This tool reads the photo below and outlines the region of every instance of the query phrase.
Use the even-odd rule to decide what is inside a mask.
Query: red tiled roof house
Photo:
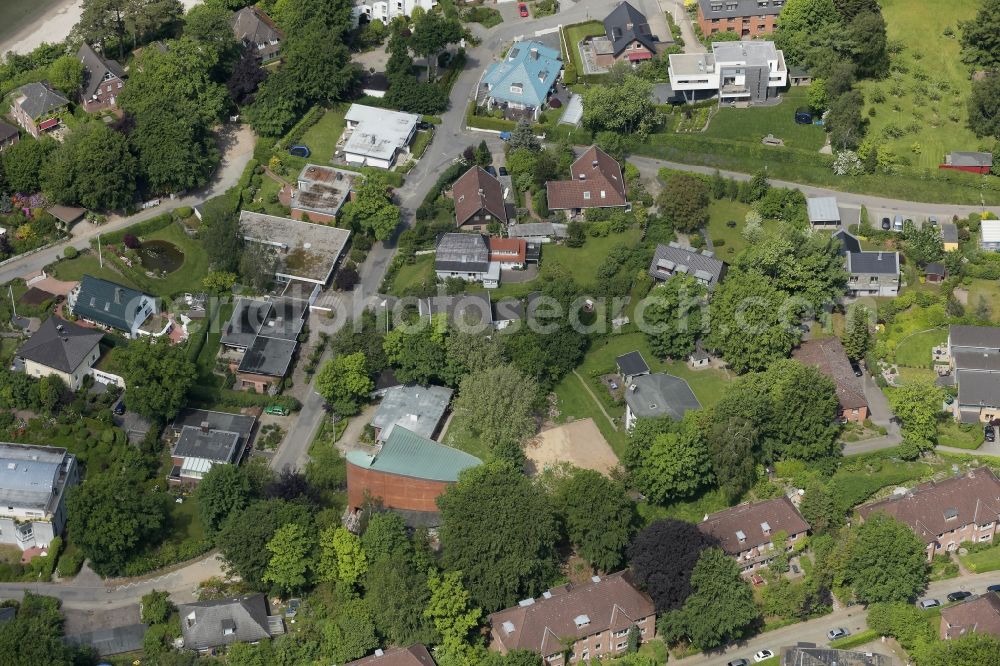
[[[565,210],[571,216],[590,208],[604,208],[627,207],[626,188],[620,163],[596,146],[592,146],[571,166],[571,179],[563,181],[550,181],[546,183],[547,203],[550,210]]]
[[[415,644],[405,648],[396,647],[385,650],[377,649],[373,655],[349,662],[344,666],[435,666],[435,663],[424,645],[420,644]]]
[[[768,565],[782,549],[787,552],[792,550],[794,543],[806,535],[810,527],[787,496],[761,502],[742,504],[707,516],[698,526],[701,532],[717,539],[725,553],[735,558],[743,573],[748,573]],[[784,544],[774,544],[774,535],[783,531],[787,536]]]
[[[992,592],[988,592],[982,596],[974,598],[954,606],[942,608],[941,615],[940,636],[942,640],[949,640],[958,638],[972,631],[1000,638],[1000,596]]]
[[[546,666],[561,666],[566,663],[564,653],[569,653],[568,663],[623,654],[627,648],[629,630],[633,625],[639,629],[641,642],[653,639],[655,634],[655,609],[652,599],[636,587],[624,571],[601,578],[595,575],[588,583],[578,585],[568,584],[548,590],[540,598],[523,600],[516,606],[493,613],[488,617],[491,628],[490,648],[503,654],[520,649],[541,653]]]
[[[491,262],[499,262],[501,269],[524,268],[526,264],[527,242],[524,238],[505,238],[489,237],[488,242]]]
[[[1000,482],[989,468],[981,467],[962,476],[920,484],[904,494],[860,507],[858,511],[863,521],[875,512],[883,512],[908,525],[926,543],[928,562],[936,553],[956,551],[962,542],[992,542],[1000,519]]]

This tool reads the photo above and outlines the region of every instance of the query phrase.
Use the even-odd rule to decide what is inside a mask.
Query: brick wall
[[[381,498],[386,508],[428,512],[438,512],[436,498],[443,493],[450,484],[446,482],[412,478],[359,467],[347,462],[348,508],[354,510],[364,505],[366,493],[372,498]]]
[[[764,17],[758,16],[752,16],[714,19],[705,17],[699,5],[697,20],[704,35],[709,36],[715,32],[722,32],[729,31],[743,34],[743,30],[748,30],[747,34],[752,37],[754,36],[772,33],[776,25],[776,16],[769,15]]]

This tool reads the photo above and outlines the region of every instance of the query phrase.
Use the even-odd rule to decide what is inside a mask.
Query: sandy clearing
[[[535,473],[563,462],[570,463],[577,467],[594,470],[606,475],[618,464],[618,459],[592,419],[586,418],[543,431],[526,445],[525,453]]]

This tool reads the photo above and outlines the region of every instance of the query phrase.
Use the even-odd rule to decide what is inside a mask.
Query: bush
[[[67,246],[63,253],[65,258],[69,259],[73,259],[77,257],[79,253],[75,247],[71,246]]]
[[[83,553],[78,550],[68,550],[59,557],[56,569],[60,577],[66,578],[74,576],[78,573],[85,559]]]
[[[174,215],[177,220],[184,220],[191,217],[193,214],[193,209],[187,205],[182,207],[178,208],[174,211]]]

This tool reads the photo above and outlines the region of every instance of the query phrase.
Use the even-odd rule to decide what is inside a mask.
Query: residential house
[[[946,155],[944,163],[939,165],[939,168],[957,170],[981,174],[989,174],[991,171],[993,157],[991,153],[985,152],[967,152],[955,151]]]
[[[85,328],[57,317],[53,316],[45,320],[38,329],[16,352],[16,357],[22,360],[25,373],[33,377],[57,376],[73,391],[78,390],[100,356],[100,348],[99,344],[103,337],[103,332],[90,328]]]
[[[840,255],[845,257],[846,269],[849,274],[847,289],[849,296],[880,296],[893,297],[898,295],[900,267],[899,253],[888,251],[862,251],[860,242],[857,237],[842,229],[834,233],[833,237],[841,241]]]
[[[4,122],[0,122],[0,153],[6,148],[16,144],[19,140],[19,133],[17,128]]]
[[[151,317],[159,312],[157,299],[149,294],[106,280],[88,275],[84,275],[80,283],[67,295],[67,305],[74,316],[109,329],[117,330],[127,338],[135,338],[141,335],[152,335],[149,331],[142,330],[142,326]]]
[[[86,112],[93,112],[117,108],[117,98],[121,93],[126,75],[124,68],[116,61],[105,58],[94,50],[89,44],[83,43],[78,51],[77,57],[83,67],[83,84],[81,90],[81,102]]]
[[[243,210],[240,215],[240,225],[244,241],[260,244],[272,251],[276,260],[274,278],[278,283],[303,282],[311,289],[315,285],[326,286],[330,280],[351,234],[350,230],[327,225]]]
[[[414,137],[420,119],[419,115],[357,104],[352,104],[345,116],[346,125],[344,145],[342,149],[343,157],[347,163],[386,169],[392,169],[400,154],[406,152]]]
[[[767,566],[781,552],[791,552],[796,542],[806,535],[810,527],[787,496],[774,499],[741,504],[706,516],[697,526],[701,532],[716,539],[725,553],[736,559],[742,573],[748,573]],[[775,544],[774,536],[784,532],[785,542]]]
[[[66,521],[65,497],[68,489],[80,482],[75,456],[63,448],[6,443],[0,442],[0,544],[14,545],[23,550],[47,548],[54,538],[62,535]]]
[[[405,648],[399,647],[390,648],[386,650],[376,649],[373,655],[347,663],[345,666],[435,666],[435,663],[425,646],[421,644],[415,644]]]
[[[778,17],[786,0],[698,0],[697,21],[704,35],[708,36],[721,32],[734,32],[741,36],[754,38],[764,34],[769,34],[773,32],[777,24]]]
[[[491,110],[498,107],[510,118],[525,117],[533,121],[537,120],[555,86],[563,66],[559,51],[536,41],[519,41],[514,43],[501,62],[491,64],[485,71],[478,86],[477,102]]]
[[[588,582],[579,584],[568,583],[546,591],[538,599],[525,599],[515,606],[488,615],[490,627],[490,648],[503,654],[516,650],[530,650],[541,655],[545,664],[551,666],[564,666],[564,652],[569,652],[569,663],[624,654],[628,647],[628,633],[632,627],[637,627],[642,642],[655,639],[655,608],[651,598],[634,584],[627,571],[594,577]]]
[[[937,284],[942,283],[947,276],[947,272],[944,264],[937,262],[931,262],[926,265],[924,269],[925,279],[926,283]]]
[[[811,197],[807,199],[807,211],[810,224],[814,227],[839,227],[841,223],[841,217],[836,197]]]
[[[459,278],[469,282],[482,282],[486,288],[494,288],[500,285],[500,264],[490,260],[490,252],[486,237],[481,234],[453,233],[446,233],[439,238],[435,250],[435,271],[438,279]]]
[[[508,223],[508,215],[505,199],[504,188],[500,180],[479,166],[474,166],[467,171],[453,184],[452,193],[455,209],[456,227],[485,232],[491,223],[497,222],[505,228]]]
[[[232,415],[201,410],[187,410],[193,413],[177,418],[172,427],[177,436],[172,448],[172,468],[167,478],[172,484],[197,484],[213,466],[221,464],[239,464],[249,447],[249,437],[256,419],[252,416]],[[196,425],[189,423],[200,412],[205,419]]]
[[[862,423],[867,419],[869,411],[864,392],[864,379],[856,376],[839,338],[832,337],[828,338],[816,338],[804,341],[793,352],[792,357],[805,365],[812,365],[834,382],[839,405],[839,417],[848,421]]]
[[[344,204],[351,200],[353,186],[357,173],[336,168],[311,164],[307,164],[298,175],[296,188],[292,191],[290,206],[292,219],[328,224],[335,222]]]
[[[274,392],[291,367],[298,345],[298,338],[303,328],[308,310],[308,302],[289,297],[283,297],[269,301],[239,299],[220,339],[221,344],[236,353],[230,360],[230,367],[236,374],[238,388],[253,389],[259,393]]]
[[[535,223],[513,224],[508,227],[508,237],[515,238],[523,238],[530,244],[538,244],[547,243],[563,239],[568,235],[567,224],[545,222],[543,223]]]
[[[639,418],[659,418],[667,416],[675,420],[680,420],[687,411],[700,409],[701,405],[686,381],[675,376],[661,373],[634,376],[625,389],[625,428],[631,432]]]
[[[700,98],[719,97],[720,103],[743,102],[753,104],[767,102],[777,96],[787,83],[787,68],[782,52],[770,41],[713,42],[711,53],[683,53],[670,55],[668,72],[671,88],[676,92],[682,93],[687,101],[692,102]]]
[[[409,525],[436,527],[441,522],[436,499],[457,481],[462,470],[481,465],[481,460],[460,450],[441,444],[413,432],[402,424],[396,424],[385,441],[379,441],[373,450],[353,449],[346,454],[348,511],[352,515],[369,508],[373,502],[401,514]]]
[[[649,268],[649,274],[656,280],[663,282],[678,274],[687,274],[691,275],[711,292],[717,287],[718,283],[722,281],[726,272],[726,264],[715,256],[714,252],[707,250],[699,250],[671,241],[668,245],[658,244]]]
[[[246,48],[252,48],[263,64],[278,57],[283,39],[283,34],[270,17],[257,7],[245,7],[235,13],[232,18],[232,28],[235,38]]]
[[[657,37],[652,34],[647,17],[626,0],[618,4],[603,20],[606,37],[592,39],[591,45],[594,55],[594,64],[603,69],[608,69],[617,62],[635,63],[652,59],[657,52]]]
[[[139,622],[105,628],[99,628],[72,634],[68,634],[63,638],[67,644],[77,646],[87,646],[93,648],[97,654],[103,657],[141,651],[143,647],[144,637],[150,626]],[[135,604],[135,619],[139,619],[139,606]]]
[[[958,397],[953,406],[953,414],[961,423],[989,423],[1000,415],[1000,328],[962,325],[953,325],[949,328],[948,343],[948,358],[958,389]]]
[[[821,647],[811,643],[798,643],[797,645],[782,647],[779,652],[779,666],[892,666],[893,662],[892,657],[874,652],[860,652]]]
[[[429,320],[436,315],[443,316],[453,326],[464,332],[480,333],[490,331],[494,325],[492,314],[492,304],[488,293],[479,292],[423,298],[418,301],[418,313],[420,317],[425,317]]]
[[[928,563],[938,554],[954,552],[965,542],[979,543],[992,542],[1000,519],[1000,482],[989,468],[983,467],[962,475],[921,484],[904,493],[897,493],[887,499],[859,507],[858,512],[862,520],[867,520],[873,513],[884,513],[908,525],[925,544]]]
[[[564,210],[571,216],[580,214],[584,210],[592,208],[628,208],[626,186],[620,164],[613,158],[595,145],[589,148],[573,162],[569,180],[546,182],[547,205],[552,210]]]
[[[941,232],[944,251],[949,252],[958,250],[959,246],[959,239],[957,227],[954,223],[945,222],[941,224]]]
[[[972,632],[991,635],[1000,639],[1000,595],[989,591],[981,596],[973,597],[956,605],[944,607],[941,611],[940,638],[944,640],[956,639]]]
[[[436,0],[356,0],[352,12],[352,19],[355,27],[359,26],[374,20],[378,20],[387,25],[396,17],[411,17],[415,8],[419,7],[429,12],[436,4]]]
[[[285,632],[282,617],[270,615],[267,598],[264,594],[252,594],[239,597],[189,603],[178,605],[184,648],[206,654],[216,648],[239,642],[254,644]]]
[[[982,220],[980,224],[980,248],[984,251],[1000,251],[1000,220]]]
[[[528,243],[522,238],[509,238],[489,237],[488,244],[490,255],[490,263],[497,262],[502,270],[509,269],[524,269],[528,261]]]
[[[381,401],[370,423],[374,430],[376,441],[381,442],[387,440],[395,426],[400,425],[421,437],[433,438],[449,406],[453,392],[450,388],[435,386],[405,385],[388,389]]]
[[[638,350],[616,357],[616,365],[623,381],[628,384],[637,377],[650,374],[650,368]]]
[[[24,85],[16,89],[11,95],[11,114],[16,122],[36,139],[40,138],[42,133],[57,128],[61,122],[59,114],[67,109],[70,101],[53,90],[47,82],[32,82]]]

